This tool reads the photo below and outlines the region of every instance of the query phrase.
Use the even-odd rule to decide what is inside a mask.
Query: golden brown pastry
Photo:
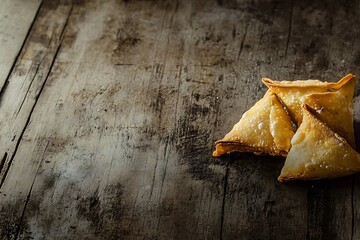
[[[352,94],[350,95],[346,93],[353,92],[353,87],[348,84],[342,88],[338,91],[325,93],[313,94],[310,95],[306,98],[305,103],[315,110],[314,115],[321,121],[325,123],[328,127],[341,136],[353,147],[355,147],[355,140],[353,122]]]
[[[348,141],[351,146],[355,146],[353,120],[352,104],[356,79],[355,75],[349,74],[336,83],[323,82],[316,80],[304,80],[290,82],[288,81],[275,81],[265,78],[263,80],[264,84],[268,86],[270,90],[277,95],[288,109],[291,117],[298,126],[301,124],[302,118],[302,110],[301,105],[305,103],[316,110],[317,116],[320,120],[327,124],[330,128]]]
[[[315,116],[307,105],[302,106],[303,115],[302,123],[291,140],[292,147],[291,148],[286,159],[285,164],[278,179],[281,182],[292,180],[310,180],[328,178],[334,178],[352,174],[360,171],[360,156],[346,141],[317,118]]]
[[[213,153],[213,156],[217,157],[229,152],[253,152],[256,154],[265,154],[286,156],[291,146],[290,141],[294,133],[294,132],[290,118],[275,94],[269,91],[254,106],[244,113],[242,117],[238,123],[234,125],[233,129],[222,139],[216,142],[216,149]]]

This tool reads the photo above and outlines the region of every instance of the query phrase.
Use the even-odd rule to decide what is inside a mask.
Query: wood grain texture
[[[348,72],[360,74],[360,29],[356,28],[360,21],[355,15],[359,10],[359,2],[337,1],[325,1],[321,4],[310,1],[243,1],[231,0],[205,1],[134,1],[44,1],[40,9],[8,79],[8,87],[3,91],[0,106],[0,238],[9,239],[296,239],[360,239],[359,220],[359,175],[335,180],[279,184],[276,180],[283,164],[283,158],[238,154],[215,160],[211,155],[214,141],[222,137],[238,121],[242,114],[264,94],[267,88],[260,83],[261,76],[276,79],[298,79],[317,78],[334,82]],[[360,139],[360,101],[358,85],[354,102],[357,139]]]
[[[23,44],[27,36],[29,30],[33,22],[40,5],[41,0],[5,0],[1,2],[0,11],[0,97],[1,95],[1,90],[7,82],[7,78],[10,73]]]

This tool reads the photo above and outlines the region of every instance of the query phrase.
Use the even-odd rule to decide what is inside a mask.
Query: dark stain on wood
[[[1,236],[7,239],[15,239],[18,234],[20,219],[17,215],[13,214],[16,213],[21,209],[23,208],[23,204],[22,200],[19,199],[14,201],[13,199],[10,203],[10,200],[7,204],[3,204],[0,209],[0,227],[1,225],[0,232]],[[4,193],[0,193],[2,196],[3,194]],[[24,228],[26,231],[26,226]]]
[[[56,153],[64,151],[65,148],[68,144],[69,146],[70,139],[56,138],[51,138],[50,141],[49,145],[47,149],[47,153],[53,154]]]
[[[31,235],[31,233],[27,230],[26,226],[29,226],[29,221],[32,217],[40,215],[43,210],[41,205],[45,199],[45,197],[49,196],[47,193],[52,191],[56,184],[58,177],[59,179],[59,174],[53,174],[51,175],[44,175],[44,180],[41,184],[40,191],[32,192],[31,201],[28,202],[26,206],[26,212],[23,217],[20,230],[20,234],[26,234]],[[51,222],[59,217],[58,213],[54,213],[51,215],[46,217],[43,221],[39,222],[44,229],[51,229]]]
[[[317,181],[312,183],[308,183],[308,192],[307,196],[308,202],[308,239],[321,239],[329,237],[335,239],[339,238],[340,232],[337,232],[333,226],[336,218],[332,209],[334,198],[336,198],[333,193],[340,193],[349,188],[348,187],[352,185],[353,180],[353,176],[349,176],[338,179]],[[315,223],[316,221],[316,225],[310,223]]]
[[[104,220],[100,217],[100,210],[101,212],[100,205],[100,201],[98,196],[98,192],[94,192],[93,196],[86,197],[82,197],[78,202],[77,209],[77,215],[78,213],[80,219],[85,219],[85,220],[90,222],[90,229],[94,229],[96,235],[97,234],[98,234],[101,229],[100,221]]]
[[[123,64],[130,63],[123,57],[129,54],[135,54],[138,47],[141,43],[142,42],[142,38],[139,32],[137,24],[132,20],[128,19],[123,23],[121,28],[117,29],[116,38],[115,42],[108,46],[113,49],[112,54],[112,62],[115,64],[113,65],[121,63]],[[115,47],[112,46],[114,43]]]
[[[75,5],[79,5],[80,6],[85,4],[89,1],[83,0],[72,0],[72,1]]]
[[[32,232],[31,232],[29,223],[28,222],[31,217],[40,214],[42,210],[41,210],[40,206],[42,202],[47,191],[52,190],[59,175],[52,175],[47,177],[46,177],[44,182],[42,183],[42,187],[40,192],[32,193],[33,197],[29,203],[25,205],[23,201],[19,199],[17,200],[11,200],[7,205],[3,205],[0,214],[0,232],[2,236],[6,237],[6,239],[31,239]],[[49,228],[51,225],[51,219],[46,219],[48,220],[41,223],[46,225],[45,228]],[[24,212],[22,216],[18,216],[17,214],[19,210]],[[55,213],[53,217],[55,218],[59,216]]]
[[[216,184],[220,184],[223,182],[218,182],[221,177],[211,169],[211,166],[220,161],[211,157],[211,152],[213,148],[213,142],[210,138],[210,134],[203,123],[204,119],[208,119],[210,115],[217,111],[218,106],[213,97],[214,93],[210,93],[207,95],[201,95],[195,92],[191,96],[190,98],[186,97],[183,98],[185,111],[183,116],[179,121],[179,128],[177,144],[177,149],[183,158],[189,165],[189,172],[195,179],[200,180],[215,181]],[[210,103],[209,105],[203,104],[204,101]]]
[[[89,230],[91,231],[93,236],[106,236],[110,239],[114,239],[124,237],[128,234],[127,230],[124,227],[121,223],[122,223],[124,215],[124,187],[119,183],[115,185],[110,185],[106,187],[100,199],[98,189],[90,196],[80,198],[77,203],[77,214],[79,219],[88,221],[90,224]]]
[[[153,109],[154,112],[157,117],[158,115],[158,126],[156,126],[160,132],[162,127],[161,124],[161,120],[163,107],[165,103],[167,96],[169,93],[170,92],[166,89],[160,89],[157,94],[157,95],[150,104],[150,108]]]
[[[354,54],[356,55],[355,56],[353,62],[354,65],[360,65],[360,52],[358,52]]]
[[[183,199],[179,200],[179,199],[170,203],[171,201],[163,202],[159,211],[161,214],[162,223],[164,228],[161,230],[164,232],[159,232],[159,236],[165,238],[168,236],[175,236],[179,239],[189,239],[192,235],[193,229],[189,229],[185,232],[183,226],[186,226],[188,221],[195,221],[196,219],[193,213],[195,210],[193,206],[189,206],[188,208],[182,208],[177,206],[184,204],[189,204],[189,201]]]
[[[286,3],[286,1],[248,1],[228,0],[220,0],[222,1],[217,1],[220,6],[226,8],[235,10],[240,11],[244,14],[249,15],[248,18],[251,19],[256,19],[260,21],[262,23],[267,25],[271,25],[273,24],[272,19],[272,14],[273,14],[278,11],[283,9],[279,9],[279,5],[282,3]]]
[[[329,65],[329,59],[327,57],[325,52],[321,54],[316,58],[315,57],[316,61],[315,59],[315,65],[314,69],[318,69],[315,71],[323,71],[327,69],[328,69]]]
[[[60,0],[46,0],[42,2],[42,8],[52,10],[56,9],[60,4]]]

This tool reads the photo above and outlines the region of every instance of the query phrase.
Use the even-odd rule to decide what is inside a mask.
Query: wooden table
[[[360,74],[360,1],[221,0],[99,1],[2,0],[0,7],[0,239],[324,239],[360,239],[360,175],[333,180],[281,184],[276,181],[285,159],[278,157],[262,157],[249,154],[234,155],[216,159],[211,156],[214,141],[222,137],[267,90],[260,81],[261,77],[277,79],[316,79],[336,81],[349,72]],[[356,136],[360,142],[360,101],[358,84],[354,100]]]

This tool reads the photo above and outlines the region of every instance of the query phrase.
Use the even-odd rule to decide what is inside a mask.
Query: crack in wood
[[[149,200],[151,200],[154,188],[156,176],[157,168],[159,160],[160,159],[157,159],[155,165],[152,179],[151,184],[151,188],[149,198]]]
[[[164,155],[163,156],[166,162],[165,161],[165,165],[162,177],[161,179],[161,183],[159,197],[159,206],[160,206],[162,198],[164,182],[165,182],[166,173],[168,165],[169,159],[168,152],[169,142],[169,138],[168,136],[165,142],[164,153]],[[160,215],[158,221],[157,225],[156,234],[158,233],[160,225],[161,217]]]
[[[74,2],[72,0],[69,12],[66,19],[62,30],[60,34],[59,41],[60,39],[61,43],[64,37],[65,31],[68,25],[70,17],[72,14],[74,6]]]
[[[4,84],[0,91],[0,107],[3,99],[3,96],[9,84],[9,83],[8,79],[7,79]]]
[[[31,80],[29,85],[26,91],[26,93],[20,105],[20,106],[17,111],[16,116],[17,117],[22,108],[25,101],[26,100],[29,93],[31,87],[34,81],[34,80],[37,76],[37,74],[39,70],[40,64],[41,66],[42,60],[38,65],[37,63],[36,69],[34,75]]]
[[[249,23],[247,22],[245,26],[245,32],[241,41],[240,48],[238,53],[237,60],[239,60],[242,52],[243,50],[245,40],[247,35],[248,27]]]
[[[15,240],[18,239],[19,233],[20,235],[21,227],[25,214],[25,211],[31,196],[32,190],[36,179],[40,168],[41,167],[44,160],[44,155],[49,145],[50,141],[48,141],[44,149],[42,156],[43,156],[39,164],[33,179],[31,186],[27,195],[26,199],[21,215],[17,228],[16,232],[15,233]]]
[[[227,159],[228,163],[227,161],[225,176],[224,177],[223,194],[222,200],[221,213],[220,230],[220,240],[224,239],[223,238],[224,219],[225,215],[225,210],[226,198],[228,182],[229,173],[230,169],[231,161],[230,159]]]
[[[4,183],[11,166],[14,159],[24,134],[30,123],[31,118],[35,108],[38,102],[39,97],[40,97],[46,83],[52,71],[54,64],[62,45],[63,36],[61,34],[60,36],[60,40],[56,49],[54,56],[50,65],[44,81],[43,82],[40,88],[36,97],[35,96],[35,101],[33,105],[27,118],[25,126],[21,132],[21,133],[17,142],[13,153],[7,165],[3,176],[0,183],[0,189],[1,189]],[[68,20],[69,19],[72,12],[73,6],[74,5],[72,5],[67,17],[67,19],[63,27],[64,28],[66,28]],[[39,10],[38,9],[37,16],[39,12]],[[64,33],[64,30],[62,30],[62,33]],[[33,27],[34,22],[31,26]],[[41,66],[39,65],[38,69]]]
[[[286,45],[285,52],[285,57],[287,56],[288,48],[291,34],[292,26],[293,10],[294,7],[293,0],[291,0],[291,4],[290,17],[289,24],[288,33]]]
[[[176,0],[176,3],[174,13],[178,11],[179,5],[179,0]]]
[[[0,87],[0,103],[1,105],[1,100],[4,93],[9,82],[10,77],[13,72],[21,54],[30,35],[33,29],[35,21],[38,18],[40,10],[42,6],[43,2],[41,2],[37,10],[34,18],[30,26],[18,53],[15,58],[13,63],[10,69],[9,73],[6,78],[4,85]]]
[[[9,153],[5,152],[2,159],[0,163],[0,173],[1,173],[6,161],[8,154]]]

